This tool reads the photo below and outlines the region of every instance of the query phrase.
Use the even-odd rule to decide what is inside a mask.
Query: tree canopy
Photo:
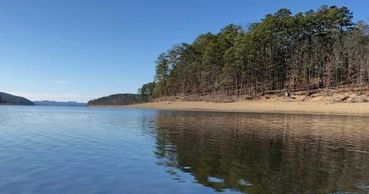
[[[232,24],[225,27],[217,34],[209,33],[201,34],[190,44],[183,43],[176,45],[165,53],[160,54],[156,62],[156,70],[154,83],[152,83],[150,92],[145,89],[143,95],[150,95],[156,97],[196,94],[207,95],[217,94],[236,95],[262,95],[270,92],[283,91],[293,92],[298,90],[308,92],[314,89],[324,89],[338,86],[355,84],[362,85],[369,83],[369,26],[364,22],[358,22],[354,24],[352,20],[354,14],[346,7],[327,6],[323,5],[317,10],[311,10],[294,14],[289,9],[281,9],[275,13],[266,15],[260,22],[251,24],[246,30],[240,26]]]

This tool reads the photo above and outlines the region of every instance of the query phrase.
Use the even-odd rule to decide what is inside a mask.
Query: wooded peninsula
[[[226,26],[216,34],[210,33],[201,34],[190,44],[186,43],[176,44],[166,52],[159,55],[156,61],[156,69],[154,81],[143,85],[139,90],[144,99],[156,98],[170,96],[207,95],[238,96],[248,96],[252,97],[278,93],[287,94],[301,92],[308,96],[319,90],[325,90],[340,87],[360,87],[368,85],[369,81],[369,25],[363,21],[353,22],[353,13],[346,7],[327,6],[323,5],[319,9],[293,14],[287,9],[281,9],[275,13],[266,15],[260,22],[251,24],[246,28],[233,24]]]

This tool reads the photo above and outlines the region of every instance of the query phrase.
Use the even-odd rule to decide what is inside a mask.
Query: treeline
[[[112,95],[95,99],[93,100],[91,100],[86,104],[91,106],[98,105],[127,105],[141,103],[146,102],[146,101],[142,99],[140,95],[136,94],[116,94]]]
[[[35,104],[31,101],[23,97],[17,96],[2,92],[0,92],[0,106],[1,104],[12,105],[33,105]]]
[[[316,11],[312,10],[302,13],[293,14],[287,9],[281,9],[275,13],[266,15],[260,22],[252,24],[246,29],[234,24],[229,25],[220,30],[217,34],[208,33],[199,35],[191,44],[184,43],[176,45],[165,53],[160,54],[156,62],[156,72],[154,82],[146,84],[139,91],[144,98],[152,97],[186,95],[194,94],[209,95],[217,94],[228,95],[261,95],[273,92],[289,91],[287,92],[304,91],[308,94],[313,90],[331,88],[336,86],[353,84],[364,85],[369,83],[369,26],[364,22],[352,23],[353,14],[347,7],[323,6]]]

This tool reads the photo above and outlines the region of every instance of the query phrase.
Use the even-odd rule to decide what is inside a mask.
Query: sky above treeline
[[[39,100],[76,101],[85,102],[94,98],[117,93],[137,93],[137,89],[143,84],[153,80],[156,59],[158,55],[178,43],[185,42],[190,43],[201,33],[211,32],[216,33],[223,27],[232,23],[246,27],[253,22],[257,22],[267,14],[276,12],[279,8],[289,8],[293,13],[319,8],[322,4],[341,6],[347,6],[354,14],[354,21],[363,20],[369,22],[369,0],[337,0],[333,1],[289,0],[188,0],[184,1],[168,0],[56,0],[52,1],[46,0],[1,0],[0,5],[0,91],[24,96],[32,100]]]

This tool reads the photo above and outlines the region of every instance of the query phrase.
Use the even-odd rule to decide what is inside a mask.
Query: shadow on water
[[[289,115],[257,114],[160,111],[157,116],[156,127],[152,132],[156,142],[155,154],[158,160],[158,164],[165,167],[166,171],[177,181],[185,181],[180,177],[188,173],[193,177],[195,182],[219,192],[230,190],[245,193],[310,193],[314,194],[323,193],[369,193],[369,118],[361,117],[327,116]]]

